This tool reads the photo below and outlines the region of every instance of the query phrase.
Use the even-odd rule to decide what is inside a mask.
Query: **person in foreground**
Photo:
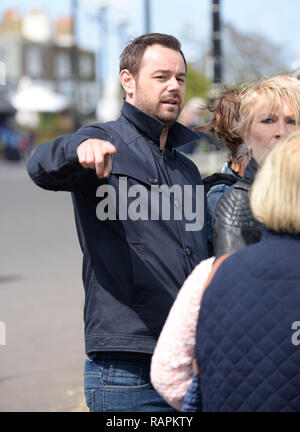
[[[236,130],[248,147],[252,157],[245,170],[243,179],[234,184],[230,189],[225,192],[218,202],[213,219],[213,243],[215,255],[233,252],[249,244],[259,241],[264,228],[252,215],[249,203],[248,193],[255,178],[257,171],[274,145],[282,138],[299,129],[300,105],[300,81],[293,77],[286,75],[280,75],[264,79],[252,85],[243,96],[240,108],[240,118]]]
[[[270,153],[258,174],[252,188],[250,202],[253,213],[256,219],[266,226],[266,230],[258,243],[248,246],[228,257],[217,270],[203,297],[197,326],[196,341],[196,355],[200,382],[199,409],[203,411],[247,411],[251,412],[264,411],[278,412],[285,411],[300,412],[300,371],[299,328],[300,304],[299,300],[300,278],[299,256],[300,252],[300,132],[296,132],[279,143]]]
[[[196,133],[176,122],[184,104],[187,65],[178,40],[172,36],[160,34],[147,34],[137,38],[125,47],[120,60],[120,79],[125,99],[119,119],[105,124],[97,123],[83,127],[74,134],[59,137],[38,147],[28,165],[29,175],[38,186],[51,190],[71,191],[79,240],[83,255],[83,280],[85,291],[85,348],[87,357],[85,364],[85,395],[89,411],[173,411],[155,391],[150,382],[150,362],[155,345],[170,308],[184,280],[199,262],[208,257],[206,228],[204,219],[205,203],[204,192],[199,203],[198,187],[203,185],[198,169],[190,160],[175,150],[177,146],[197,139]],[[182,195],[187,185],[190,191],[188,198],[193,209],[203,209],[201,219],[192,224],[191,213],[183,212]],[[169,201],[170,213],[168,218],[164,217],[165,208],[159,205],[153,208],[151,200],[162,195],[162,185]],[[177,197],[173,203],[172,185],[177,187]]]

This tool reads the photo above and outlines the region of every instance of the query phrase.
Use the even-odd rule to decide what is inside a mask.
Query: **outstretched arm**
[[[79,188],[83,173],[87,168],[94,169],[99,178],[107,177],[111,170],[111,155],[116,152],[115,146],[111,143],[112,139],[101,126],[88,126],[82,128],[73,135],[62,135],[52,141],[39,145],[35,151],[27,166],[29,174],[33,181],[39,186],[45,189],[71,191]]]

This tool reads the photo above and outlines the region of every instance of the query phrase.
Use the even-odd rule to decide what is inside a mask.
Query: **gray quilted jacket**
[[[213,221],[213,233],[214,255],[234,252],[245,246],[259,241],[264,230],[264,226],[254,218],[250,206],[248,193],[251,187],[259,167],[256,161],[252,158],[248,164],[245,171],[244,178],[236,183],[230,188],[224,192],[217,205]]]

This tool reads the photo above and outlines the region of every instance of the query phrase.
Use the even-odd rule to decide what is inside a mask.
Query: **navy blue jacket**
[[[300,411],[300,342],[299,338],[300,316],[300,268],[299,264],[300,248],[300,235],[279,234],[266,230],[260,242],[246,247],[226,259],[217,271],[203,297],[197,326],[196,347],[196,355],[200,373],[200,389],[203,411],[246,411],[250,412],[261,411],[279,412],[284,411]]]
[[[175,150],[176,146],[197,139],[197,134],[176,122],[169,130],[166,148],[160,152],[159,141],[164,124],[125,102],[119,120],[103,124],[97,123],[83,127],[73,135],[64,135],[38,147],[28,165],[29,174],[35,183],[44,189],[70,191],[72,195],[79,241],[83,252],[83,279],[86,297],[84,310],[86,353],[101,351],[126,351],[152,353],[165,319],[181,285],[195,266],[208,256],[206,228],[195,231],[186,231],[187,219],[177,220],[174,213],[182,204],[178,198],[171,205],[170,220],[162,220],[161,208],[158,220],[132,220],[123,216],[119,218],[119,199],[127,200],[126,208],[135,201],[136,197],[128,197],[129,187],[142,185],[147,195],[141,194],[141,199],[147,199],[149,206],[151,189],[163,185],[192,185],[194,200],[196,185],[202,185],[201,176],[196,166],[187,158]],[[79,164],[76,151],[79,144],[87,138],[97,138],[107,140],[116,146],[117,152],[112,158],[112,171],[107,179],[99,179],[93,170],[84,168]],[[115,191],[116,220],[112,217],[101,221],[96,213],[99,203],[108,196],[97,197],[98,186],[113,186]],[[119,178],[126,182],[119,191]]]

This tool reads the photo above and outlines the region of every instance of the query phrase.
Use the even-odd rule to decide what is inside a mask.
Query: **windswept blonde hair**
[[[255,113],[254,107],[259,102],[265,102],[270,108],[270,114],[272,114],[281,103],[282,97],[289,104],[295,117],[296,124],[300,124],[300,81],[295,77],[287,75],[279,75],[262,80],[255,83],[245,91],[241,101],[240,112],[240,118],[236,128],[238,133],[245,139],[249,133],[251,128]]]
[[[252,211],[256,219],[261,222],[267,227],[277,232],[281,232],[300,233],[300,132],[295,132],[279,142],[273,149],[267,157],[255,180],[250,193],[250,202]]]

